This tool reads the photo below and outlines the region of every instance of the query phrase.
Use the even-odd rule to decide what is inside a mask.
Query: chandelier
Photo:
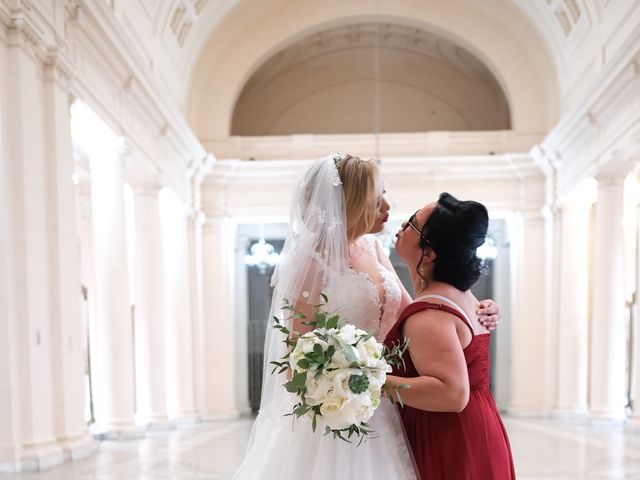
[[[487,237],[484,244],[479,247],[476,252],[476,255],[483,260],[494,260],[497,256],[498,253],[494,243],[494,241],[491,237]]]
[[[268,268],[270,268],[276,265],[280,256],[272,245],[266,242],[264,236],[264,225],[261,223],[259,240],[251,245],[249,249],[249,254],[245,255],[244,262],[248,267],[257,267],[261,274],[265,274]]]

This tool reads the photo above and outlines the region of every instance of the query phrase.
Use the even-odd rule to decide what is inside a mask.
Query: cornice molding
[[[424,201],[426,195],[452,187],[469,198],[488,199],[493,208],[503,211],[524,210],[541,210],[546,203],[545,176],[529,154],[525,154],[506,155],[414,157],[408,158],[388,158],[381,166],[381,174],[392,196],[401,199],[402,209],[418,201]],[[202,209],[206,215],[284,215],[288,210],[290,196],[297,180],[303,172],[314,160],[253,161],[227,160],[217,161],[211,173],[202,184]]]
[[[565,114],[562,119],[549,133],[542,143],[542,148],[560,160],[563,167],[560,172],[559,191],[567,192],[585,178],[591,177],[619,151],[624,150],[637,143],[640,136],[640,124],[635,107],[640,93],[640,29],[628,39],[617,51],[617,54],[594,80],[590,88],[586,89],[580,106]]]
[[[77,68],[71,92],[75,97],[86,100],[117,134],[126,134],[129,143],[136,152],[139,161],[147,164],[146,169],[155,171],[162,179],[162,183],[169,187],[184,201],[189,201],[189,182],[185,173],[193,159],[206,157],[206,153],[186,121],[170,93],[162,90],[148,66],[126,43],[132,40],[106,3],[78,0],[68,10],[69,21],[67,25],[68,39]]]
[[[75,71],[72,65],[62,51],[56,48],[48,50],[45,61],[45,78],[48,80],[57,82],[60,86],[66,90],[69,90],[72,82],[75,77]]]
[[[49,10],[43,7],[40,3],[29,0],[19,0],[10,2],[6,1],[0,2],[0,27],[3,27],[2,38],[7,44],[24,48],[42,62],[46,63],[49,50],[65,49],[67,45],[62,28],[62,23],[56,23]],[[59,7],[58,2],[53,2],[51,8],[55,9]]]
[[[141,68],[146,64],[143,58],[138,58],[132,50],[127,46],[127,42],[132,41],[127,33],[118,22],[113,13],[104,2],[94,2],[80,1],[80,7],[84,15],[79,16],[83,19],[77,24],[93,42],[95,47],[103,51],[116,52],[119,58],[113,59],[129,73],[123,81],[123,87],[126,87],[128,81],[131,93],[144,92],[153,102],[153,107],[158,109],[167,121],[161,124],[167,123],[171,128],[166,129],[168,135],[173,130],[190,145],[186,148],[191,148],[193,143],[200,144],[176,104],[163,100],[168,97],[172,97],[170,92],[159,91],[157,82],[152,78],[147,68]],[[203,149],[200,153],[204,156],[205,153]]]
[[[500,155],[432,156],[386,158],[380,167],[383,178],[400,177],[428,177],[433,179],[464,180],[481,178],[485,180],[498,179],[544,181],[545,176],[530,154]],[[297,178],[316,159],[306,159],[302,160],[268,160],[262,161],[218,160],[203,184],[203,188],[214,186],[218,188],[226,186],[230,183],[287,183],[293,178]]]
[[[384,163],[388,157],[420,157],[436,155],[444,156],[459,155],[495,155],[527,152],[544,139],[544,133],[508,131],[479,131],[473,132],[384,133],[380,135],[380,155]],[[216,158],[223,160],[235,159],[246,160],[253,159],[257,162],[279,160],[295,160],[307,158],[320,158],[334,151],[354,153],[364,157],[375,155],[375,137],[371,134],[345,134],[335,135],[304,134],[299,135],[252,137],[231,137],[203,142],[208,151],[216,152]]]
[[[28,12],[23,9],[10,9],[5,4],[0,4],[0,18],[6,30],[6,40],[8,45],[21,48],[35,59],[44,62],[46,58],[46,49],[44,35],[38,28]]]

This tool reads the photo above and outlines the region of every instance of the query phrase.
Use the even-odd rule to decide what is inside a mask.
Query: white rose
[[[384,347],[382,343],[378,342],[375,338],[376,337],[372,337],[364,342],[366,347],[367,351],[369,351],[372,356],[378,359],[382,358],[382,352]]]
[[[325,376],[322,376],[319,381],[314,378],[307,379],[306,385],[307,387],[307,391],[305,395],[306,402],[310,405],[318,405],[326,402],[331,393],[332,393],[333,385],[332,379]]]
[[[343,349],[338,345],[335,352],[333,356],[330,364],[330,368],[344,368],[349,367],[350,363],[346,358]]]
[[[369,413],[371,405],[371,400],[367,393],[356,396],[352,396],[344,401],[340,417],[343,422],[347,424],[347,426],[355,424],[356,425],[360,424],[364,418],[369,419],[371,415]]]
[[[350,398],[354,396],[354,394],[349,387],[348,383],[350,376],[356,374],[357,376],[361,372],[357,369],[342,369],[331,373],[333,388],[333,395],[343,398]]]
[[[369,381],[369,385],[368,389],[369,393],[373,395],[378,394],[380,393],[383,383],[384,385],[384,380],[379,379],[377,376],[370,374],[368,375]]]
[[[347,428],[351,425],[348,419],[344,418],[342,410],[345,403],[345,400],[341,398],[330,398],[321,406],[320,411],[324,421],[331,429],[335,429],[337,430]]]
[[[372,370],[368,373],[370,383],[376,382],[375,383],[381,386],[382,385],[386,382],[386,375],[387,371],[386,368],[377,368]]]
[[[298,371],[302,370],[296,365],[300,360],[304,358],[304,354],[312,351],[314,342],[314,336],[309,333],[303,335],[298,339],[295,347],[289,358],[290,368],[294,371]]]
[[[358,354],[361,360],[361,365],[371,368],[377,368],[379,361],[379,357],[376,357],[376,352],[364,342],[359,342],[357,348]]]
[[[305,336],[300,339],[304,341],[302,348],[304,353],[310,353],[313,351],[315,344],[320,344],[323,348],[324,351],[327,348],[328,344],[320,339],[309,333],[310,334],[305,334]],[[308,339],[306,336],[307,335],[311,336]]]
[[[339,341],[346,344],[350,344],[354,343],[356,336],[356,328],[351,324],[347,324],[339,329],[338,333],[335,335]]]

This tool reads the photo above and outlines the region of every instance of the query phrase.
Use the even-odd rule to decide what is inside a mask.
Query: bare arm
[[[410,339],[409,350],[412,362],[421,376],[412,378],[388,376],[386,386],[392,393],[403,384],[410,386],[400,391],[403,403],[421,410],[441,412],[460,412],[467,406],[470,390],[467,368],[462,347],[456,329],[456,319],[450,314],[441,311],[427,310],[414,315],[407,320],[404,326],[405,336]]]
[[[310,326],[301,324],[313,319],[315,314],[315,310],[314,305],[302,301],[298,301],[295,305],[296,311],[305,315],[305,318],[294,318],[292,322],[292,330],[298,332],[301,334],[307,333],[313,329]]]

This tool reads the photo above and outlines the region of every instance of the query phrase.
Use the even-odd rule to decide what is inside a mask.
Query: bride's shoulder
[[[366,234],[361,237],[362,239],[362,243],[367,249],[371,251],[375,251],[380,243],[376,235],[374,234]]]

